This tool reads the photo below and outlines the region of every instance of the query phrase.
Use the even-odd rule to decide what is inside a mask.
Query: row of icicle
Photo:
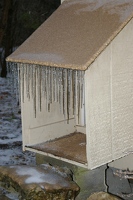
[[[70,113],[70,109],[73,113],[73,116],[78,116],[79,119],[81,109],[84,107],[84,71],[76,70],[61,68],[50,67],[37,65],[18,63],[7,62],[7,67],[8,71],[11,75],[11,84],[13,89],[16,88],[16,95],[17,99],[21,104],[21,100],[24,104],[26,97],[30,101],[31,97],[33,100],[33,107],[35,116],[36,118],[37,110],[37,103],[39,103],[39,108],[41,112],[42,108],[42,102],[44,98],[46,102],[46,108],[47,112],[50,112],[51,108],[51,104],[54,102],[58,102],[60,105],[60,112],[64,114],[64,118],[69,121]],[[25,91],[26,88],[26,93]]]

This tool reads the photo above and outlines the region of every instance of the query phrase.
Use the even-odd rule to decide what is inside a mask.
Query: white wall
[[[133,95],[133,20],[132,20],[112,43],[112,93],[113,99],[112,104],[112,108],[113,130],[113,156],[114,158],[118,158],[125,154],[129,151],[133,149]]]
[[[106,163],[112,160],[112,134],[111,136],[112,131],[111,118],[111,91],[110,74],[111,58],[110,60],[111,52],[111,48],[109,47],[105,50],[107,51],[102,52],[100,56],[95,61],[86,72],[85,77],[85,93],[86,115],[86,126],[87,148],[87,155],[89,168],[94,168],[101,165]]]
[[[128,23],[128,24],[117,36],[105,50],[101,54],[90,67],[86,72],[86,95],[85,99],[86,105],[86,123],[87,145],[88,150],[87,151],[89,163],[90,168],[94,168],[108,162],[119,158],[123,156],[128,152],[133,150],[133,84],[133,20]]]

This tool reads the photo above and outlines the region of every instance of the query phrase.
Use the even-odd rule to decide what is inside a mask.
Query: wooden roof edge
[[[129,22],[130,21],[132,20],[133,16],[133,14],[131,14],[131,16],[116,30],[111,36],[99,49],[91,58],[91,59],[87,60],[89,61],[87,62],[83,65],[67,64],[62,64],[50,62],[39,61],[31,60],[22,59],[18,59],[11,57],[10,58],[10,54],[6,59],[6,62],[10,62],[21,63],[37,65],[43,66],[47,66],[59,68],[65,68],[75,70],[79,70],[83,71],[87,70],[90,66],[95,60],[104,50],[113,40]]]
[[[51,61],[51,63],[36,61],[30,60],[16,59],[9,57],[7,57],[6,60],[6,62],[17,63],[26,64],[37,65],[47,67],[48,67],[63,68],[75,70],[79,70],[83,71],[86,70],[81,67],[83,66],[78,65],[74,65],[70,64],[66,65],[53,63]]]

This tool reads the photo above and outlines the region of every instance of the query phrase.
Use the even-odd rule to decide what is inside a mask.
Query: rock
[[[0,195],[0,199],[3,200],[12,200],[7,197],[3,195]]]
[[[117,197],[108,193],[104,192],[98,192],[93,194],[88,198],[86,199],[88,200],[119,200],[121,199]]]
[[[0,193],[0,199],[3,200],[12,200],[10,199],[4,195]]]
[[[79,192],[79,188],[75,182],[73,182],[71,177],[70,172],[66,171],[66,170],[53,167],[48,165],[36,166],[28,166],[20,165],[18,166],[0,166],[0,181],[4,183],[9,186],[13,187],[20,195],[20,199],[23,200],[67,200],[65,199],[74,200],[75,198]]]
[[[12,199],[6,196],[5,191],[3,188],[2,189],[0,185],[0,200],[12,200]]]

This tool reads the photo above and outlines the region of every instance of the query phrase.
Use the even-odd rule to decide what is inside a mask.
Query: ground
[[[15,94],[11,95],[11,88],[9,83],[8,85],[8,79],[2,78],[0,78],[0,165],[13,165],[22,164],[26,165],[30,163],[31,164],[35,165],[35,156],[33,153],[27,152],[23,152],[22,149],[22,138],[21,119],[21,114],[19,106],[17,101],[15,97]]]
[[[45,167],[45,173],[40,175],[37,169],[35,158],[35,154],[30,152],[22,152],[22,135],[21,116],[21,112],[14,88],[14,84],[10,78],[0,78],[0,170],[1,178],[5,169],[11,170],[15,168],[19,169],[19,175],[24,175],[29,176],[29,180],[31,181],[31,186],[33,180],[33,185],[37,184],[39,186],[40,182],[42,186],[42,181],[39,180],[43,178],[44,185],[51,185],[51,187],[59,188],[59,184],[62,189],[61,192],[53,194],[55,196],[63,194],[63,190],[66,177],[67,179],[66,172],[64,177],[60,176],[60,170],[58,169],[55,171],[54,167],[51,167],[52,171],[48,171],[50,166]],[[4,188],[11,184],[11,180],[9,185],[7,180],[11,176],[13,177],[12,180],[17,182],[19,179],[19,186],[23,179],[14,173],[10,173],[4,177],[4,186],[2,178],[0,184],[0,200],[19,200],[20,198],[19,194],[15,192],[13,188],[9,187],[8,191]],[[79,188],[72,180],[67,180],[70,185],[75,186],[70,188],[70,192],[74,190],[74,196],[78,194]],[[26,182],[22,183],[22,188],[25,186]],[[66,195],[66,187],[64,190]],[[69,187],[67,189],[69,195]],[[61,184],[62,178],[63,180]],[[45,187],[45,191],[47,190]],[[53,171],[54,168],[54,173]],[[26,190],[27,192],[27,187]]]
[[[35,165],[35,154],[33,153],[27,152],[23,152],[22,149],[22,139],[21,118],[21,111],[19,107],[18,102],[15,97],[16,96],[12,88],[11,83],[8,78],[0,78],[0,164],[1,166],[6,165],[17,165],[21,164],[22,165],[26,165],[30,164],[31,165]],[[14,197],[11,199],[16,200]]]

